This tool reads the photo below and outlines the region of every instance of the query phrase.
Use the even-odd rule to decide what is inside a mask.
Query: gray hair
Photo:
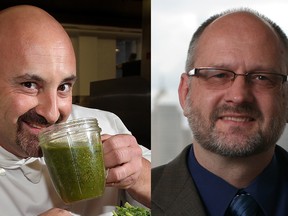
[[[247,8],[239,8],[241,9],[236,9],[228,10],[218,14],[212,16],[202,23],[199,27],[194,33],[189,45],[187,57],[186,61],[185,70],[187,72],[193,69],[195,61],[195,49],[199,40],[200,37],[206,28],[207,27],[214,21],[219,18],[225,15],[236,12],[246,12],[254,15],[263,20],[263,21],[268,23],[276,33],[284,47],[286,51],[285,53],[286,57],[285,58],[286,63],[285,61],[286,68],[288,68],[288,40],[286,35],[280,27],[274,22],[265,16],[261,14],[254,10]]]

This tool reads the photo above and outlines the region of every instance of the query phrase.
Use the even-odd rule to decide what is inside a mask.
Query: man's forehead
[[[272,30],[271,26],[265,21],[260,17],[256,16],[256,15],[249,12],[244,11],[240,12],[241,11],[237,12],[233,12],[223,15],[216,19],[208,26],[207,27],[204,32],[207,31],[217,29],[221,29],[225,30],[230,29],[234,30],[233,29],[237,30],[242,29],[249,29],[253,31],[254,28],[255,30],[255,27],[259,28],[268,29]]]
[[[214,44],[216,40],[224,40],[222,44],[225,44],[225,40],[235,43],[240,43],[253,42],[257,46],[257,42],[264,41],[268,43],[279,43],[279,39],[277,35],[271,26],[265,21],[261,18],[253,14],[246,12],[234,12],[229,14],[222,16],[211,23],[203,32],[199,39],[199,46],[207,45],[207,43]]]

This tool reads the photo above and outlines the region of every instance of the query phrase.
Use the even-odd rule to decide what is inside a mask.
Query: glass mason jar
[[[101,129],[96,118],[85,118],[68,121],[63,123],[56,124],[42,131],[39,136],[39,141],[48,170],[54,186],[59,195],[65,203],[69,203],[86,199],[102,196],[105,189],[105,169],[104,164],[102,143],[100,134]]]

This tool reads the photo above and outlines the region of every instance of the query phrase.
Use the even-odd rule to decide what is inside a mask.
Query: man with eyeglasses
[[[201,25],[194,34],[190,43],[186,64],[186,73],[182,73],[178,91],[180,103],[187,118],[194,137],[193,144],[186,147],[180,155],[168,164],[152,169],[152,215],[183,215],[191,215],[196,216],[205,215],[218,216],[241,215],[252,215],[281,216],[288,215],[288,153],[276,144],[285,127],[288,114],[287,109],[288,105],[287,98],[288,41],[286,35],[276,24],[266,17],[250,9],[235,9],[212,16]]]

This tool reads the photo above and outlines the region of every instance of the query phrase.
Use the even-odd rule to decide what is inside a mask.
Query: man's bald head
[[[64,31],[62,27],[57,20],[56,20],[49,14],[45,11],[40,8],[34,6],[26,5],[20,5],[12,7],[0,11],[0,29],[1,35],[5,34],[6,32],[9,33],[12,31],[26,32],[27,33],[32,30],[38,30],[39,32],[44,31],[60,31],[58,32]]]
[[[41,156],[41,153],[38,140],[38,135],[42,128],[58,122],[64,121],[69,117],[72,107],[72,88],[76,79],[76,62],[73,47],[70,39],[66,32],[59,22],[42,9],[32,6],[22,5],[8,8],[0,12],[0,84],[1,88],[0,95],[0,145],[10,152],[20,157]]]
[[[19,5],[5,9],[0,12],[0,48],[2,51],[0,55],[3,59],[10,59],[15,57],[15,53],[21,54],[25,49],[29,49],[32,47],[39,46],[36,44],[46,45],[48,46],[52,43],[60,43],[64,45],[68,50],[74,54],[73,48],[69,37],[64,29],[58,21],[45,11],[37,7],[28,5]]]
[[[233,10],[229,10],[219,14],[213,16],[206,20],[196,31],[193,36],[189,46],[188,54],[186,62],[186,66],[185,70],[188,71],[195,67],[195,59],[197,55],[197,49],[195,49],[199,46],[199,41],[201,41],[203,36],[204,37],[208,35],[204,32],[214,31],[219,33],[222,32],[223,36],[228,34],[232,37],[232,32],[236,36],[240,36],[235,40],[239,40],[241,36],[243,41],[243,42],[255,38],[263,36],[262,33],[265,32],[265,36],[272,36],[269,38],[277,40],[280,44],[284,58],[285,64],[288,65],[287,58],[288,60],[288,44],[287,37],[280,27],[268,18],[262,15],[255,11],[248,9],[237,9]]]

